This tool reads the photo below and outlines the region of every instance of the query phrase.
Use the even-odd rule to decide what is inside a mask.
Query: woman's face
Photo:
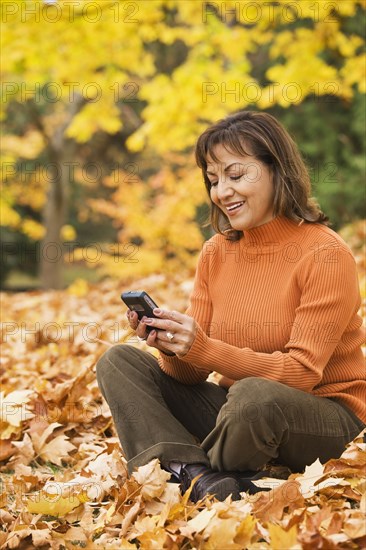
[[[221,145],[216,145],[212,153],[219,159],[218,163],[208,156],[207,175],[211,183],[210,195],[212,202],[220,208],[228,218],[233,229],[243,231],[259,226],[273,219],[274,188],[270,171],[266,165],[252,156],[241,156],[235,153],[230,153]]]

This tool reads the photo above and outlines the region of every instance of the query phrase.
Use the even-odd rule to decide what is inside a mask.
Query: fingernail
[[[153,320],[149,318],[145,318],[143,322],[147,324],[151,324],[153,321]]]
[[[156,334],[156,330],[152,330],[150,333],[150,335],[155,336]]]
[[[158,315],[162,313],[160,309],[159,308],[155,308],[153,311],[155,315],[156,314]]]

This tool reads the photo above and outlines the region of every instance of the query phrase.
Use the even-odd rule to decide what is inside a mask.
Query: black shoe
[[[171,483],[178,484],[180,483],[180,479],[174,474],[172,474],[170,478],[170,479],[167,480],[167,483]]]
[[[261,471],[257,472],[249,471],[244,472],[240,472],[237,474],[239,478],[240,486],[240,491],[245,492],[250,494],[254,494],[261,491],[268,491],[272,488],[269,487],[261,488],[255,485],[253,482],[254,481],[262,479],[264,477],[271,477],[269,471]]]
[[[197,463],[195,464],[188,464],[181,469],[180,476],[182,495],[188,490],[193,480],[196,476],[201,475],[195,482],[190,495],[191,502],[196,502],[209,494],[214,496],[220,501],[224,501],[230,494],[233,500],[240,500],[240,491],[242,491],[239,478],[236,474],[229,472],[216,472],[202,464]]]

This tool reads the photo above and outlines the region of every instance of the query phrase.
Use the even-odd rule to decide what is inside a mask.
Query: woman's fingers
[[[131,328],[134,330],[136,330],[139,324],[138,317],[137,313],[128,309],[127,312],[127,318]]]
[[[146,339],[147,335],[146,326],[146,324],[142,322],[139,322],[137,313],[133,311],[129,310],[127,312],[127,316],[130,326],[136,333],[136,334],[139,338]]]
[[[178,313],[179,312],[174,312],[159,310],[154,310],[155,317],[143,317],[142,321],[152,328],[162,330],[168,332],[175,333],[182,330],[184,328],[183,323],[186,316]],[[179,314],[179,320],[177,314],[177,313]]]
[[[175,311],[160,310],[158,307],[154,312],[155,317],[148,318],[144,316],[140,322],[137,313],[130,310],[127,311],[127,317],[130,325],[138,337],[145,340],[149,346],[154,347],[165,353],[170,352],[179,356],[187,353],[194,339],[197,330],[196,323],[193,318]],[[150,332],[147,331],[147,327],[150,327]]]
[[[147,344],[160,350],[172,352],[179,357],[184,355],[189,351],[196,336],[198,328],[196,321],[192,318],[184,314],[175,311],[169,312],[158,310],[154,310],[154,314],[159,318],[143,318],[147,325],[153,329],[147,340]]]
[[[175,322],[173,323],[184,324],[185,321],[187,316],[186,315],[176,311],[171,311],[163,310],[159,308],[155,308],[153,311],[156,316],[160,319],[165,319]]]
[[[173,352],[173,346],[168,347],[170,343],[169,340],[165,340],[163,337],[163,331],[155,330],[155,329],[148,333],[147,341],[146,339],[146,341],[149,346],[154,347],[164,353],[168,352]]]

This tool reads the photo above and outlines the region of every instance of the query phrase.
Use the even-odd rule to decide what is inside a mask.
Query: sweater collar
[[[246,245],[258,245],[268,243],[287,243],[297,237],[302,222],[298,223],[283,216],[278,216],[264,224],[243,232],[243,243]]]

